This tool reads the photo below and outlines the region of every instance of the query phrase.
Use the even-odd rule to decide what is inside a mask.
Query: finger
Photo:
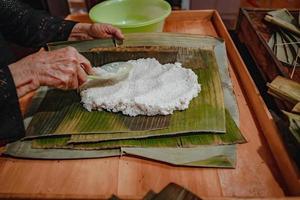
[[[49,86],[56,87],[54,88],[66,89],[70,87],[71,87],[72,83],[70,77],[72,73],[68,72],[70,71],[67,66],[69,65],[62,65],[60,66],[55,67],[57,68],[53,68],[49,69],[43,78],[43,84]]]
[[[53,76],[40,76],[41,86],[46,86],[60,88],[62,88],[58,86],[62,85],[62,81]]]
[[[86,73],[82,67],[81,66],[77,66],[77,72],[78,86],[79,86],[86,82],[87,81],[87,77]]]
[[[70,57],[71,59],[75,57],[76,62],[74,62],[74,64],[81,63],[83,68],[84,68],[84,71],[88,74],[94,74],[94,69],[93,71],[92,66],[90,62],[90,61],[80,54],[75,48],[71,47],[68,47],[61,49],[68,52],[66,56]],[[60,60],[60,62],[63,62],[63,60]]]
[[[19,98],[25,95],[30,92],[35,90],[38,89],[39,85],[40,84],[35,81],[37,80],[33,80],[29,83],[24,85],[22,85],[16,88],[17,90],[17,94]]]
[[[53,85],[53,87],[61,89],[67,89],[71,86],[69,77],[67,75],[63,74],[64,75],[61,75],[57,77],[53,77],[53,79],[56,79],[56,84]]]
[[[87,80],[87,75],[86,73],[79,63],[76,64],[73,62],[69,63],[66,63],[57,69],[60,71],[66,76],[67,76],[68,80],[66,85],[66,89],[72,89],[79,88],[77,87]],[[62,79],[61,77],[60,79]]]
[[[124,39],[124,35],[122,34],[121,30],[115,27],[111,26],[109,28],[109,32],[106,34],[109,34],[113,37],[117,39],[122,40]]]
[[[87,74],[93,74],[95,73],[93,68],[92,67],[92,66],[89,60],[84,57],[84,56],[79,53],[78,53],[77,57],[78,57],[79,62],[81,65],[81,66],[86,73]]]
[[[70,89],[74,89],[78,87],[77,78],[77,77],[70,75],[65,75],[60,77],[61,83],[58,87],[65,90]]]
[[[72,73],[74,74],[69,74],[69,78],[68,76],[69,79],[67,87],[67,89],[74,89],[78,88],[78,80],[77,73]]]
[[[103,24],[102,26],[104,27],[104,31],[103,35],[104,33],[103,37],[108,38],[113,38],[111,37],[121,40],[125,39],[124,38],[124,37],[120,29],[113,26],[109,24]]]
[[[57,69],[63,73],[63,74],[60,75],[61,78],[60,79],[65,82],[65,89],[73,89],[78,88],[78,87],[77,66],[81,65],[78,63],[76,64],[72,63],[69,63],[62,65]]]
[[[22,86],[17,88],[17,94],[19,98],[23,97],[24,95],[34,90],[35,89],[32,89],[30,85],[24,85]]]
[[[121,30],[109,24],[104,24],[94,23],[96,24],[92,24],[91,29],[90,35],[96,38],[111,38],[113,37],[120,40],[123,40],[124,38],[123,34],[122,34]]]

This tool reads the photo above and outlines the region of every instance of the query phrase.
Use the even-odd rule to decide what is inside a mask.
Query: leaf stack
[[[65,43],[56,43],[49,46],[50,50],[70,45],[74,46],[96,66],[116,61],[125,61],[131,59],[154,57],[162,63],[175,62],[181,62],[183,66],[191,68],[198,76],[202,89],[198,97],[192,100],[188,109],[183,111],[177,111],[173,115],[163,116],[143,116],[131,117],[116,113],[101,111],[88,112],[82,107],[78,93],[73,91],[48,90],[39,107],[34,113],[33,117],[27,129],[27,135],[24,140],[8,145],[6,153],[13,156],[49,159],[63,159],[84,158],[129,155],[143,157],[168,163],[173,165],[219,167],[234,167],[236,162],[236,144],[246,142],[239,129],[238,111],[228,71],[228,64],[224,42],[216,38],[196,36],[185,34],[157,33],[149,33],[147,34],[126,34],[126,39],[120,47],[115,48],[111,40],[100,40]]]
[[[299,49],[300,45],[300,22],[286,9],[282,9],[268,12],[264,19],[273,25],[273,33],[269,40],[268,44],[278,59],[280,61],[284,64],[288,66],[298,66],[300,63],[300,53]]]

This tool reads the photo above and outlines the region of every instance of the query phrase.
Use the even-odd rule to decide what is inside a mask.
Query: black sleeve
[[[0,29],[5,39],[11,41],[20,45],[32,47],[40,47],[45,46],[46,43],[56,41],[60,41],[67,40],[72,29],[76,23],[76,22],[64,20],[58,17],[53,17],[42,11],[32,9],[32,8],[25,4],[17,0],[0,0]]]
[[[22,117],[19,105],[18,97],[16,91],[14,82],[8,67],[4,66],[5,67],[0,67],[0,145],[15,140],[19,139],[25,136],[25,131]]]

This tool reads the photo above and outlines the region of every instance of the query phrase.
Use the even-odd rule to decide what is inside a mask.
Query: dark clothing
[[[15,140],[23,137],[25,133],[22,116],[19,108],[19,104],[13,79],[7,66],[16,60],[12,51],[9,47],[8,42],[12,42],[27,47],[44,47],[48,42],[68,40],[67,39],[75,23],[71,21],[67,21],[59,18],[50,16],[42,11],[35,10],[17,0],[0,0],[0,144],[6,142]]]

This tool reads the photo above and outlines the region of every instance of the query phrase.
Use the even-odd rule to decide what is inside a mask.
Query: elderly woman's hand
[[[92,24],[86,23],[77,23],[73,28],[70,34],[69,39],[70,40],[86,40],[100,38],[115,38],[121,40],[125,39],[120,29],[108,24],[96,23]]]
[[[16,86],[18,96],[20,97],[36,89],[40,86],[49,86],[64,89],[73,89],[78,88],[81,84],[85,82],[87,78],[87,74],[92,74],[93,70],[90,63],[87,59],[77,52],[76,48],[70,47],[48,52],[44,51],[40,51],[36,53],[26,57],[13,64],[9,65],[10,70]]]

